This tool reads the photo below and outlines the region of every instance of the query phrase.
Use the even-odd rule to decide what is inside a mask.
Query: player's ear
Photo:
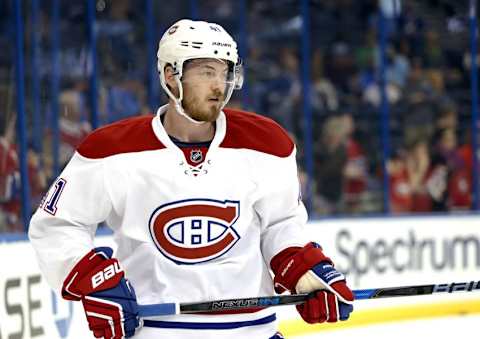
[[[166,65],[168,66],[165,66],[164,74],[165,78],[165,82],[170,90],[176,95],[178,94],[178,88],[177,84],[175,80],[174,70],[172,66],[170,65]]]

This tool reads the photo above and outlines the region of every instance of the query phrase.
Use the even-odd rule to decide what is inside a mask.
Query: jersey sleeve
[[[262,232],[261,241],[262,253],[268,266],[272,258],[281,251],[289,247],[303,247],[308,241],[304,235],[303,231],[307,220],[307,213],[300,196],[300,187],[298,179],[295,155],[296,153],[295,148],[290,155],[286,157],[277,157],[271,156],[264,160],[266,166],[256,166],[261,169],[261,178],[259,182],[259,187],[261,187],[261,198],[255,203],[255,208],[261,222]]]
[[[40,269],[53,289],[60,290],[64,279],[76,262],[94,247],[93,240],[98,224],[106,220],[112,209],[112,204],[105,180],[105,159],[88,159],[76,152],[61,174],[53,184],[31,220],[29,230],[29,237],[37,255]]]

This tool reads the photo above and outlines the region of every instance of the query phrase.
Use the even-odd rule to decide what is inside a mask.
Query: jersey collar
[[[152,121],[152,127],[155,134],[159,141],[169,149],[174,150],[184,160],[184,155],[180,148],[175,145],[168,135],[161,121],[161,116],[167,111],[168,103],[158,108],[156,115]],[[216,153],[216,150],[224,139],[226,132],[226,117],[224,112],[220,110],[220,114],[216,120],[216,125],[214,137],[210,145],[206,158],[211,160],[211,155]]]

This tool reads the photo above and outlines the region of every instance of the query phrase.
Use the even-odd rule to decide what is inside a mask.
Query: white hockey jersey
[[[269,266],[271,258],[289,246],[304,246],[307,242],[302,231],[307,215],[299,194],[294,144],[283,129],[270,119],[251,113],[227,109],[221,112],[216,122],[216,131],[204,162],[196,167],[188,164],[182,151],[171,140],[161,124],[161,116],[167,109],[163,105],[155,115],[131,118],[97,129],[86,138],[48,193],[31,220],[29,236],[37,254],[41,270],[53,288],[60,290],[64,279],[78,260],[94,247],[93,238],[98,224],[105,221],[113,231],[118,248],[115,254],[135,289],[139,304],[170,302],[190,302],[269,295],[274,293]],[[274,308],[251,313],[220,315],[180,315],[157,318],[160,328],[143,328],[134,338],[180,338],[191,337],[214,338],[270,338],[276,331]]]

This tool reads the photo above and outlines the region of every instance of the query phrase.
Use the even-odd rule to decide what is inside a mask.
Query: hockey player
[[[353,296],[342,274],[337,271],[318,245],[305,239],[302,230],[308,217],[299,196],[294,144],[283,129],[270,119],[251,113],[224,108],[234,90],[241,87],[242,73],[235,41],[220,25],[200,21],[180,20],[169,28],[160,40],[158,52],[158,68],[161,84],[169,97],[168,104],[159,108],[156,115],[131,118],[98,129],[86,138],[52,187],[31,221],[29,236],[38,256],[39,264],[49,283],[67,299],[82,301],[90,328],[96,338],[104,338],[279,338],[274,310],[267,308],[217,314],[180,315],[139,319],[137,303],[188,302],[267,295],[287,291],[294,293],[317,291],[314,298],[296,308],[307,323],[332,322],[347,319],[353,308]],[[111,248],[94,248],[93,239],[97,224],[104,221],[111,227],[118,247],[113,257]]]

